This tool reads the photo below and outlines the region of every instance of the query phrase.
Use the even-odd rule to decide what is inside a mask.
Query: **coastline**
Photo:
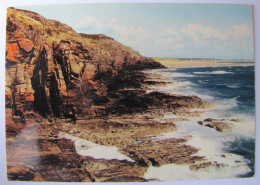
[[[239,116],[233,112],[233,116],[225,117],[218,112],[222,107],[229,111],[229,107],[236,106],[236,98],[224,101],[222,106],[220,102],[212,108],[207,109],[200,115],[193,117],[188,115],[188,121],[181,122],[177,121],[175,123],[179,131],[170,134],[166,134],[163,138],[180,137],[187,137],[187,133],[190,133],[191,139],[187,143],[202,149],[199,153],[201,152],[208,158],[210,158],[215,161],[219,161],[222,164],[227,164],[215,171],[215,175],[207,173],[209,169],[214,171],[214,167],[212,169],[212,164],[208,167],[202,168],[197,171],[199,173],[194,173],[186,166],[168,165],[159,169],[157,168],[151,168],[145,177],[158,176],[157,174],[163,174],[163,170],[169,172],[168,176],[175,171],[180,169],[181,173],[179,174],[180,178],[175,178],[169,179],[166,174],[161,178],[167,181],[172,180],[186,180],[190,176],[195,177],[190,179],[206,179],[225,178],[248,177],[252,177],[254,174],[254,152],[252,158],[249,158],[242,155],[233,148],[238,146],[237,142],[241,142],[241,147],[249,146],[253,148],[255,136],[253,132],[243,129],[242,125],[249,124],[248,126],[252,129],[254,128],[254,120],[248,120],[249,117],[240,117],[240,119],[233,119]],[[215,68],[213,69],[208,68],[202,69],[207,66],[198,67],[200,66],[192,67],[175,67],[179,69],[173,69],[169,68],[166,70],[153,71],[158,75],[158,71],[167,83],[172,77],[174,85],[169,84],[165,89],[160,88],[160,90],[168,93],[171,91],[177,94],[187,95],[185,89],[191,92],[194,91],[194,84],[191,83],[191,79],[196,75],[211,75],[216,77],[216,75],[228,75],[233,74],[232,69],[247,69],[243,67],[251,67],[253,65],[243,65],[239,64],[232,64],[232,67],[219,65],[220,66],[210,66]],[[222,121],[230,123],[231,129],[227,128],[227,130],[222,133],[216,132],[219,131],[214,125],[209,123]],[[209,101],[215,104],[209,94],[192,94],[203,98],[203,100]],[[196,123],[208,127],[206,130],[202,131],[202,127],[197,127]],[[235,161],[242,161],[241,165],[237,165]],[[222,170],[225,171],[226,175],[218,173]],[[202,136],[207,132],[211,133],[206,137]],[[225,148],[228,142],[230,149]],[[212,128],[216,128],[215,132],[212,132]],[[229,141],[230,137],[234,139],[234,141]],[[203,132],[197,132],[198,128]],[[192,72],[188,70],[193,67]],[[225,159],[221,156],[225,156],[228,160]],[[215,67],[220,67],[219,69]],[[236,88],[232,86],[231,88]],[[157,88],[152,88],[153,90]]]
[[[165,58],[152,58],[156,61],[168,68],[179,68],[198,67],[211,67],[230,66],[241,66],[254,65],[255,63],[254,61],[242,60],[223,60],[205,59],[183,59]]]
[[[198,97],[172,93],[160,92],[161,88],[174,84],[155,71],[148,71],[134,79],[141,81],[141,88],[124,88],[117,91],[119,97],[102,106],[92,106],[96,113],[87,119],[79,120],[75,123],[64,119],[54,125],[43,118],[39,124],[32,124],[7,145],[7,152],[13,154],[12,150],[21,151],[26,147],[33,158],[48,158],[47,162],[40,165],[32,163],[28,160],[26,151],[22,156],[17,152],[13,157],[9,155],[7,161],[9,178],[14,178],[15,170],[26,171],[37,174],[33,180],[38,181],[50,180],[58,181],[49,176],[51,173],[46,176],[42,175],[43,168],[58,168],[61,164],[48,157],[49,155],[56,156],[79,166],[79,161],[84,161],[83,166],[88,177],[82,178],[77,171],[73,181],[96,182],[135,182],[158,181],[187,180],[187,176],[170,179],[160,177],[166,170],[169,177],[178,169],[182,169],[183,175],[188,174],[195,179],[206,179],[229,178],[234,176],[217,176],[202,175],[209,171],[218,171],[225,170],[229,166],[239,169],[243,172],[248,171],[242,157],[218,151],[220,142],[216,139],[222,135],[231,131],[228,122],[235,124],[240,120],[224,119],[215,120],[203,115],[208,109],[212,108],[212,104]],[[30,150],[31,140],[37,139],[39,143],[41,154]],[[198,129],[204,133],[217,134],[216,138],[210,139],[205,136],[201,137]],[[22,163],[27,163],[37,167],[32,168],[28,166],[18,167]],[[38,135],[34,136],[30,134],[31,129],[38,130]],[[72,180],[66,173],[60,178]],[[108,155],[94,155],[100,153],[108,153]],[[79,169],[69,169],[70,173]],[[59,169],[60,174],[65,173]],[[67,150],[68,146],[72,149]],[[56,151],[64,151],[62,153]]]

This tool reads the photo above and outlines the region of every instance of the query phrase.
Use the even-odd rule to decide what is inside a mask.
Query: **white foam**
[[[217,74],[215,75],[220,74],[233,74],[233,72],[221,71],[207,71],[205,72],[192,72],[195,74]]]
[[[214,99],[215,98],[209,95],[196,93],[196,92],[191,89],[195,89],[195,84],[189,81],[183,81],[181,82],[172,80],[171,79],[172,83],[170,83],[165,86],[159,86],[161,87],[156,86],[152,87],[152,85],[147,92],[150,92],[157,91],[172,94],[180,94],[184,96],[197,96],[207,101]]]
[[[214,161],[228,165],[221,168],[210,167],[196,172],[190,170],[188,165],[179,165],[171,164],[160,167],[150,167],[145,175],[145,178],[157,178],[164,181],[198,179],[230,178],[234,178],[240,175],[245,174],[251,171],[247,164],[251,162],[242,156],[225,152],[227,147],[226,144],[234,142],[237,136],[244,136],[250,138],[255,138],[255,120],[250,115],[244,116],[247,114],[235,114],[231,110],[238,106],[237,97],[228,99],[217,99],[213,97],[206,94],[196,93],[196,85],[188,81],[179,82],[178,79],[171,79],[174,83],[160,89],[160,90],[164,92],[185,95],[195,95],[205,100],[211,101],[215,106],[206,110],[200,117],[187,117],[190,121],[175,122],[175,123],[179,131],[165,133],[155,138],[155,139],[178,138],[184,138],[188,140],[186,144],[193,146],[200,149],[195,155],[206,156],[207,160],[205,161]],[[240,122],[233,122],[232,132],[223,133],[219,132],[214,129],[204,126],[198,124],[197,121],[201,121],[207,118],[222,119],[224,114],[228,119],[236,119],[243,120]],[[198,72],[194,72],[194,74],[232,74],[232,72],[223,71],[219,71]],[[184,77],[191,74],[177,73],[176,77]],[[176,118],[176,116],[168,114],[165,119],[171,118]],[[164,76],[170,78],[169,72]],[[229,88],[236,88],[233,86]],[[185,88],[179,88],[183,86]]]
[[[173,77],[194,77],[194,75],[185,73],[181,73],[175,72],[174,73],[168,72],[161,72],[159,73],[168,78]]]
[[[226,87],[231,88],[239,88],[239,86],[237,85],[229,85]]]
[[[234,133],[235,134],[243,136],[247,138],[251,138],[255,139],[256,135],[256,129],[255,131],[256,126],[256,122],[255,118],[249,115],[241,114],[233,114],[230,118],[230,119],[234,118],[240,120],[240,121],[233,124],[233,129],[232,129]]]
[[[226,166],[219,168],[213,166],[197,171],[191,171],[188,165],[180,165],[172,164],[166,165],[159,167],[150,167],[144,177],[147,178],[156,178],[163,181],[183,180],[204,179],[227,178],[233,178],[239,175],[248,173],[251,169],[246,165],[250,162],[242,156],[234,154],[224,152],[224,146],[226,142],[230,142],[234,140],[234,136],[229,133],[222,133],[218,132],[214,129],[200,125],[196,122],[202,118],[193,118],[192,120],[183,122],[176,122],[177,127],[179,131],[166,133],[154,139],[180,138],[184,138],[188,140],[185,144],[193,146],[200,150],[194,155],[206,156],[206,160],[202,162],[212,162],[216,161],[217,163],[226,165]]]
[[[164,181],[168,181],[189,180],[200,180],[213,179],[217,179],[234,178],[241,174],[247,173],[251,171],[250,170],[247,165],[242,165],[238,163],[236,163],[230,167],[226,167],[218,168],[212,166],[198,171],[191,171],[188,165],[180,165],[172,164],[166,165],[159,167],[149,167],[148,170],[144,176],[144,178],[150,179],[155,178]]]
[[[114,146],[115,147],[100,145],[87,140],[76,137],[66,133],[60,133],[59,136],[61,138],[71,139],[74,142],[77,153],[83,156],[89,156],[98,159],[112,159],[123,160],[127,160],[131,162],[135,162],[132,159],[126,156],[119,152],[118,148]]]
[[[188,86],[195,85],[189,81],[183,81],[181,82],[176,82],[174,83],[178,86]]]
[[[237,98],[239,97],[233,97],[235,98],[226,99],[218,100],[215,102],[214,102],[216,106],[215,105],[215,109],[219,109],[217,110],[221,111],[233,108],[237,106]]]
[[[208,82],[208,80],[198,80],[199,83],[207,84]]]

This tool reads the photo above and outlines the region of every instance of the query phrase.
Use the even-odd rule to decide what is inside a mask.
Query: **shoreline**
[[[250,60],[221,60],[205,59],[201,60],[197,59],[186,59],[162,58],[152,58],[156,61],[168,68],[180,68],[199,67],[215,67],[234,66],[240,66],[255,65],[255,62]]]
[[[62,179],[75,179],[72,181],[95,182],[117,182],[158,181],[144,178],[146,172],[150,166],[161,166],[173,163],[192,165],[198,161],[202,161],[205,156],[196,156],[198,148],[185,144],[188,140],[181,138],[173,138],[154,141],[154,137],[169,132],[176,131],[175,119],[163,120],[165,112],[191,116],[199,114],[201,112],[191,112],[191,108],[195,108],[204,109],[212,105],[197,97],[193,96],[170,95],[166,93],[155,92],[147,93],[145,87],[138,88],[121,89],[117,90],[118,99],[113,99],[101,106],[92,106],[93,112],[92,116],[87,119],[75,122],[62,119],[58,120],[54,123],[47,119],[41,117],[35,113],[25,114],[26,126],[14,137],[8,138],[7,151],[8,155],[7,162],[8,179],[13,180],[25,179],[29,173],[32,181],[59,181]],[[91,151],[91,147],[93,148],[94,143],[108,147],[110,146],[117,147],[120,152],[127,157],[129,157],[135,162],[131,162],[124,160],[118,160],[115,154],[115,159],[100,159],[89,156],[84,152],[84,157],[77,152],[77,149]],[[72,170],[70,166],[54,171],[63,163],[56,161],[56,157],[73,164]],[[141,75],[136,78],[144,83],[151,79]],[[72,138],[63,138],[59,137],[61,133],[71,134]],[[83,168],[85,169],[84,174],[73,172]],[[32,128],[39,134],[35,135],[30,132]],[[48,174],[44,169],[54,169]],[[59,179],[55,179],[55,173],[59,173]],[[79,161],[84,161],[83,165],[79,165]],[[33,117],[37,117],[38,122],[36,123]],[[74,173],[73,177],[67,176],[71,173]],[[32,160],[26,156],[30,155],[32,159],[38,160]],[[33,143],[34,150],[30,149]],[[78,137],[79,141],[72,139]],[[89,140],[84,143],[82,139]],[[15,155],[9,155],[15,151]],[[132,70],[133,75],[137,73]],[[83,178],[86,173],[88,177]],[[80,169],[74,166],[81,166]],[[40,155],[36,152],[40,150]],[[42,161],[39,165],[37,161]],[[106,175],[103,174],[105,169]],[[135,174],[138,169],[139,173]],[[22,151],[26,148],[26,152]],[[94,168],[91,166],[98,166]]]
[[[176,133],[168,134],[166,133],[168,139],[173,137],[178,138],[185,137],[184,133],[193,133],[190,135],[191,139],[186,143],[199,148],[202,149],[203,153],[206,151],[205,157],[214,161],[218,161],[221,166],[215,169],[212,163],[204,168],[199,168],[204,165],[195,165],[189,169],[188,166],[180,166],[173,164],[171,164],[157,168],[152,167],[146,175],[145,177],[159,176],[158,174],[162,173],[167,172],[170,177],[170,171],[174,172],[180,168],[185,175],[189,175],[198,177],[198,179],[214,179],[223,178],[246,177],[251,177],[251,175],[255,173],[253,168],[251,162],[254,163],[254,160],[248,163],[248,159],[243,155],[241,155],[233,151],[229,150],[224,147],[226,140],[221,141],[222,133],[224,138],[226,137],[225,132],[229,133],[234,137],[236,133],[235,127],[233,128],[228,126],[223,128],[223,133],[218,132],[216,131],[221,131],[216,127],[212,130],[214,124],[210,125],[208,121],[218,122],[222,120],[226,121],[231,123],[231,125],[235,126],[246,123],[245,120],[232,119],[236,117],[229,117],[229,119],[221,116],[217,119],[206,114],[207,110],[206,108],[204,112],[201,116],[191,118],[191,117],[183,122],[177,121],[175,122],[177,129]],[[199,128],[198,123],[203,126],[206,126],[206,128],[201,127],[200,129],[205,129],[203,133],[211,132],[213,136],[215,134],[220,134],[220,138],[216,136],[216,138],[221,140],[214,140],[210,137],[202,138],[201,136],[205,137],[204,134],[194,134],[194,131]],[[179,177],[170,179],[165,176],[161,178],[167,181],[178,180],[186,180],[188,179]],[[207,170],[217,170],[215,175],[213,174],[207,173]],[[223,176],[217,172],[222,170],[228,172]],[[163,75],[162,78],[169,83],[168,81],[169,77]],[[240,161],[242,165],[237,165],[235,161]],[[156,71],[154,71],[155,77],[156,78],[158,77]],[[197,169],[195,174],[191,169]],[[185,127],[192,127],[195,129],[188,129]],[[210,151],[208,151],[207,145],[210,146]],[[200,143],[202,143],[207,144],[206,146]],[[216,144],[218,148],[214,148]],[[215,155],[212,150],[216,152]],[[235,171],[236,168],[240,170]],[[204,177],[202,172],[205,173]],[[194,180],[192,177],[190,180]],[[217,145],[222,145],[224,146],[219,146]],[[229,122],[233,121],[233,123]],[[219,148],[221,151],[220,153]],[[197,153],[200,154],[200,152]]]
[[[85,120],[79,120],[75,123],[70,121],[60,120],[59,124],[54,126],[46,120],[42,120],[41,123],[36,125],[32,124],[32,128],[39,130],[38,135],[28,139],[22,132],[18,138],[24,139],[29,145],[32,138],[37,140],[46,135],[52,136],[40,141],[41,151],[43,156],[51,154],[58,157],[62,156],[63,158],[77,164],[79,159],[84,161],[83,166],[89,177],[84,179],[77,177],[80,181],[89,182],[109,182],[124,181],[133,182],[140,181],[144,182],[149,181],[161,181],[156,175],[152,178],[154,173],[149,170],[159,169],[163,169],[167,166],[174,170],[185,165],[185,170],[194,174],[201,173],[208,170],[218,170],[221,168],[226,168],[226,165],[218,162],[206,155],[200,152],[201,148],[195,145],[197,136],[190,134],[182,136],[183,132],[187,132],[180,127],[188,121],[188,125],[195,128],[200,127],[198,122],[191,122],[191,119],[202,119],[200,114],[204,114],[207,109],[212,107],[212,104],[207,102],[200,98],[193,96],[189,96],[159,92],[157,87],[163,87],[173,83],[166,80],[155,72],[149,75],[144,72],[144,80],[141,88],[121,89],[117,91],[120,95],[119,100],[112,100],[113,104],[109,103],[105,106],[95,107],[97,112],[102,110],[105,114],[107,108],[109,111],[116,112],[105,118],[101,114]],[[219,120],[217,125],[214,121],[207,123],[201,123],[203,130],[210,129],[210,132],[220,134],[223,132],[229,131],[223,121]],[[38,172],[49,165],[49,161],[44,167],[37,164],[32,164],[35,168],[23,167],[31,173],[38,173],[38,181],[45,181],[42,179],[52,179],[48,176],[44,176]],[[9,177],[17,167],[12,166],[16,163],[28,162],[26,156],[18,156],[15,161],[10,155],[8,162]],[[100,158],[93,154],[93,150],[99,152],[100,147],[105,148],[114,147],[110,154],[109,159]],[[227,155],[221,153],[217,156],[225,161]],[[121,154],[124,155],[124,159],[129,159],[134,161],[123,160],[116,157]],[[73,145],[72,149],[69,152],[63,149]],[[11,142],[8,149],[9,152],[14,149]],[[27,135],[31,128],[25,128]],[[154,91],[149,92],[149,88],[152,88],[155,87]],[[68,137],[62,137],[62,133],[66,133]],[[167,133],[175,133],[167,138]],[[99,166],[105,166],[106,175],[104,176],[104,168]],[[35,152],[35,158],[41,158]],[[75,154],[75,158],[71,158],[71,153]],[[63,155],[56,151],[64,151]],[[20,140],[14,140],[14,145]],[[115,151],[122,153],[116,155]],[[65,175],[63,178],[70,178]],[[125,110],[122,115],[121,110]],[[51,166],[59,165],[55,163]],[[138,80],[142,79],[139,75]],[[136,169],[139,173],[135,174]],[[204,142],[207,140],[198,140]],[[51,138],[59,138],[54,140]],[[133,105],[128,102],[133,102]]]

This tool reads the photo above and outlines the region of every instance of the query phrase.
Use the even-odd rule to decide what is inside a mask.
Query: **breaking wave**
[[[192,72],[195,74],[233,74],[233,72],[221,71],[208,71],[204,72]]]

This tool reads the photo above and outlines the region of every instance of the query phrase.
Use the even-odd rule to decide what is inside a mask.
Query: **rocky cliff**
[[[89,35],[75,32],[72,28],[57,21],[46,19],[38,14],[33,12],[9,8],[7,12],[6,57],[6,86],[5,90],[6,102],[6,135],[7,175],[9,180],[34,181],[109,182],[157,181],[154,179],[145,179],[144,175],[150,166],[159,166],[172,163],[189,165],[192,169],[197,170],[210,166],[211,163],[198,163],[204,160],[206,156],[196,156],[198,149],[186,144],[188,139],[181,139],[177,138],[158,140],[157,136],[163,133],[177,131],[174,121],[182,121],[191,116],[199,116],[201,111],[194,112],[193,108],[200,109],[206,108],[213,105],[195,96],[185,96],[148,90],[158,85],[162,86],[168,83],[159,76],[141,71],[145,69],[163,68],[162,65],[149,58],[142,56],[137,52],[104,35]],[[106,159],[80,155],[77,150],[78,145],[70,138],[63,137],[60,133],[66,133],[79,139],[83,139],[104,146],[117,147],[119,151],[132,159],[133,161],[114,159]],[[165,114],[182,116],[178,118],[165,119]],[[82,150],[87,150],[91,146],[80,145]],[[209,125],[220,128],[214,120]],[[204,124],[205,120],[199,124]]]
[[[32,111],[39,114],[43,117],[52,120],[55,118],[68,118],[72,120],[80,119],[86,117],[91,114],[91,108],[94,101],[107,99],[111,90],[115,90],[115,85],[127,79],[132,70],[150,68],[158,68],[163,66],[149,58],[143,57],[137,52],[104,35],[89,35],[76,33],[73,29],[66,25],[54,20],[49,20],[36,13],[12,8],[9,8],[7,12],[6,56],[6,87],[5,91],[6,99],[7,117],[13,116],[12,120],[21,123],[26,122],[25,116]]]

